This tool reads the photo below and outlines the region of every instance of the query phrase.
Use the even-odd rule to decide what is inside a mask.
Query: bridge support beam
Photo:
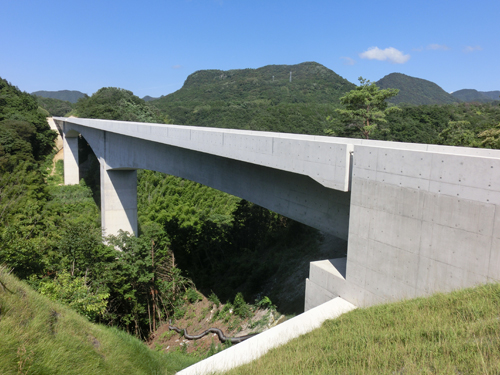
[[[72,135],[64,134],[63,140],[64,154],[64,185],[73,185],[79,183],[79,171],[78,148],[78,135]]]
[[[138,231],[137,216],[137,174],[136,170],[106,170],[105,166],[101,165],[101,219],[103,235],[117,235],[120,229],[137,235]]]

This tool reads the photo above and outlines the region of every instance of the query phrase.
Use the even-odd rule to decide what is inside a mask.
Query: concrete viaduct
[[[102,228],[104,234],[114,234],[120,229],[137,233],[137,169],[149,169],[189,179],[248,200],[298,221],[347,240],[347,257],[313,262],[306,283],[305,310],[310,309],[338,296],[356,306],[365,306],[452,290],[500,280],[500,151],[468,148],[238,130],[72,118],[54,118],[64,140],[64,176],[66,185],[79,183],[77,137],[81,134],[91,146],[100,163]]]

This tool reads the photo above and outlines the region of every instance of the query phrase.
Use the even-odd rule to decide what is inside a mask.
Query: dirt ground
[[[226,319],[214,319],[217,311],[221,311],[225,308],[222,304],[217,308],[214,303],[203,297],[203,299],[189,306],[183,318],[172,322],[172,326],[187,330],[190,335],[199,334],[210,328],[218,328],[228,337],[236,337],[264,331],[286,320],[285,316],[275,311],[267,309],[259,309],[254,312],[252,318],[242,319],[231,312]],[[187,340],[180,334],[173,330],[169,330],[169,324],[162,324],[148,342],[150,348],[167,352],[171,351],[180,350],[189,353],[196,353],[203,357],[211,350],[220,350],[224,347],[216,334],[210,333],[198,340]]]

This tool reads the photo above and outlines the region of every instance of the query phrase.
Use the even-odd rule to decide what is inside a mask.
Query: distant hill
[[[493,101],[494,99],[489,97],[489,96],[482,92],[480,92],[474,89],[464,89],[453,92],[451,95],[456,98],[462,101],[467,102],[475,102],[484,103]]]
[[[57,99],[39,96],[37,94],[36,98],[38,105],[48,111],[51,116],[65,116],[73,110],[74,104],[70,102]]]
[[[142,98],[142,100],[146,101],[146,102],[158,99],[159,98],[155,98],[150,96],[146,96]]]
[[[62,90],[59,91],[37,91],[32,93],[32,95],[41,96],[41,97],[57,99],[65,101],[69,101],[71,103],[75,103],[79,100],[78,99],[86,96],[87,95],[83,93],[78,91]]]
[[[395,104],[405,103],[417,105],[429,104],[449,104],[461,101],[445,91],[435,83],[422,79],[409,76],[399,73],[392,73],[375,82],[381,89],[392,88],[400,89],[400,94],[388,101]]]
[[[480,92],[485,95],[491,99],[496,101],[499,100],[500,100],[500,90],[495,90],[497,91]]]
[[[321,64],[314,62],[307,62],[295,65],[269,65],[257,69],[219,70],[200,70],[188,76],[182,88],[173,93],[148,103],[164,111],[174,123],[179,124],[261,130],[316,134],[322,134],[326,117],[340,106],[339,98],[356,86]],[[290,71],[292,76],[290,81]]]
[[[157,101],[166,103],[187,100],[194,101],[241,100],[250,101],[265,99],[278,103],[282,102],[295,103],[313,102],[318,103],[329,103],[338,98],[356,86],[317,62],[306,62],[295,65],[270,65],[255,69],[241,69],[224,71],[220,70],[204,70],[198,71],[188,76],[182,88],[176,92],[161,98]],[[290,72],[293,74],[290,83]]]

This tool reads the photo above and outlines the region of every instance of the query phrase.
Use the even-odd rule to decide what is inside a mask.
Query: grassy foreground
[[[370,374],[500,374],[500,284],[490,284],[480,287],[390,304],[355,310],[336,319],[324,323],[322,327],[271,351],[256,361],[228,372],[228,374]]]
[[[119,330],[91,323],[70,309],[48,299],[32,290],[29,286],[8,274],[0,266],[0,371],[1,375],[16,374],[78,374],[171,374],[197,361],[179,353],[165,354],[150,350],[146,345],[137,339]]]

